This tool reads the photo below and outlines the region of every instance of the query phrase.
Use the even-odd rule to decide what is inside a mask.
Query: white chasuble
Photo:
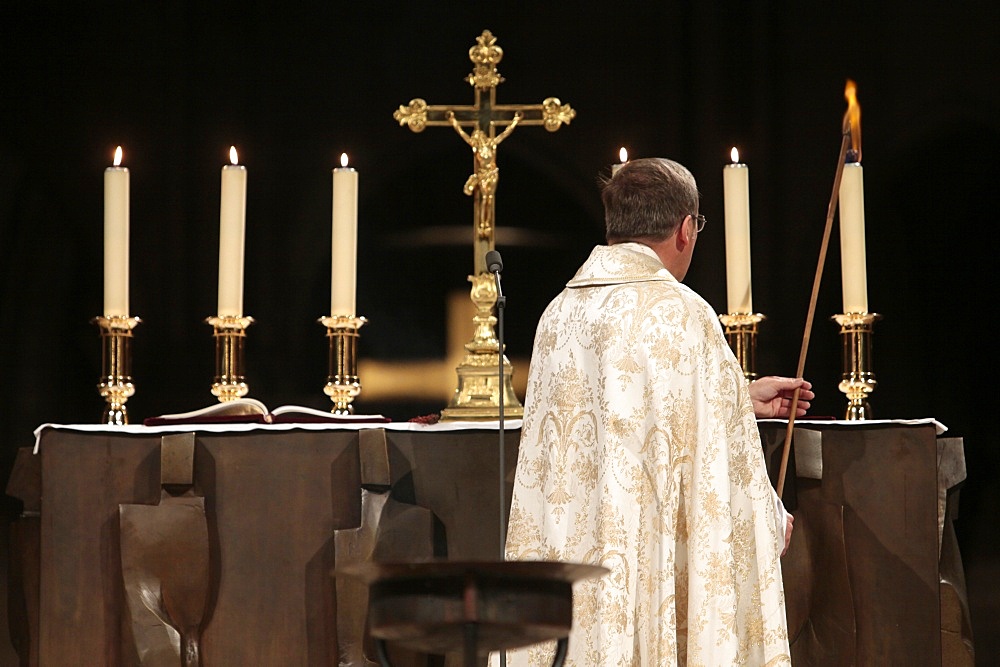
[[[611,570],[603,579],[576,583],[567,666],[731,665],[790,665],[779,555],[785,529],[766,473],[758,429],[743,372],[726,342],[715,313],[703,299],[672,276],[649,247],[630,243],[597,247],[564,290],[547,308],[538,325],[532,354],[506,550],[508,560],[553,560],[601,565]],[[509,665],[551,665],[554,642],[507,653]]]

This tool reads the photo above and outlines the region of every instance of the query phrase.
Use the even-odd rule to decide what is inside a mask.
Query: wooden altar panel
[[[784,501],[796,517],[792,544],[782,563],[793,663],[797,665],[941,664],[941,616],[939,585],[938,520],[938,449],[934,425],[802,426],[822,434],[822,479],[812,479],[791,474],[795,469],[794,446]],[[771,471],[777,470],[785,426],[765,423],[760,426]]]
[[[334,565],[333,530],[356,526],[360,519],[359,469],[356,432],[276,432],[263,437],[257,434],[199,436],[195,459],[196,490],[205,496],[210,530],[210,550],[214,558],[211,579],[216,586],[212,592],[202,640],[204,664],[289,664],[318,665],[335,664],[336,650],[331,571]]]
[[[40,536],[40,567],[38,660],[41,665],[60,664],[137,664],[137,658],[122,662],[120,655],[122,624],[119,601],[123,599],[117,528],[119,503],[157,503],[159,496],[159,437],[126,438],[97,434],[83,440],[77,435],[53,432],[41,454],[42,506]]]
[[[195,440],[194,493],[204,496],[211,550],[212,587],[201,644],[203,664],[338,665],[334,581],[334,531],[360,525],[361,482],[357,431],[260,431],[248,433],[200,433]],[[40,448],[42,504],[39,607],[41,629],[31,643],[41,664],[136,665],[124,608],[119,549],[118,504],[158,504],[160,497],[160,435],[124,435],[51,430],[44,432]],[[387,431],[386,438],[394,497],[430,509],[444,525],[449,559],[494,559],[500,556],[497,431],[466,431],[419,433]],[[516,459],[517,431],[506,433],[508,495]]]
[[[357,524],[359,507],[356,433],[326,433],[199,435],[195,454],[195,490],[204,496],[209,517],[213,585],[202,643],[205,664],[250,663],[328,664],[332,616],[326,608],[331,595],[332,530]],[[117,524],[119,503],[157,504],[159,497],[159,436],[115,436],[54,431],[42,438],[42,510],[39,656],[42,664],[138,664],[138,657],[122,649],[130,644],[122,613],[122,591]]]
[[[497,560],[502,558],[500,539],[499,456],[499,436],[495,431],[475,433],[476,448],[468,448],[470,433],[444,432],[430,441],[427,434],[409,431],[386,431],[387,439],[413,467],[414,498],[417,504],[431,509],[444,522],[447,538],[447,555],[450,560]],[[516,465],[520,431],[509,431],[505,439],[505,519],[509,508]]]

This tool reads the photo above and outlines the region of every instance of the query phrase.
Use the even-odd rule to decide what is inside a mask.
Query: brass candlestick
[[[253,323],[253,318],[245,316],[214,316],[206,319],[207,323],[213,326],[215,342],[215,376],[211,392],[221,402],[229,402],[245,396],[249,390],[244,378],[246,329]]]
[[[136,391],[131,378],[132,340],[132,331],[141,321],[138,317],[118,316],[99,316],[91,320],[100,327],[102,340],[102,369],[103,375],[98,385],[98,391],[105,400],[107,405],[102,415],[102,423],[112,425],[128,425],[128,416],[125,403]]]
[[[358,330],[368,321],[364,317],[335,315],[320,318],[320,323],[327,328],[327,336],[329,343],[328,370],[328,379],[323,392],[330,398],[334,405],[331,410],[332,414],[345,415],[353,414],[354,409],[352,403],[354,399],[362,390],[358,375],[357,343],[359,338]]]
[[[723,325],[728,343],[743,370],[745,377],[751,382],[758,377],[756,370],[756,351],[758,328],[759,323],[766,318],[761,314],[734,313],[720,315],[719,318]]]
[[[499,413],[500,387],[498,373],[502,352],[494,330],[498,318],[491,314],[498,297],[494,276],[490,273],[484,272],[468,278],[473,283],[472,298],[478,313],[474,316],[475,330],[473,339],[464,345],[467,353],[463,361],[457,368],[458,386],[448,406],[440,413],[443,420],[461,420],[496,419]],[[513,368],[507,359],[503,357],[504,412],[507,417],[522,418],[523,408],[517,398],[512,385]]]
[[[845,420],[865,420],[873,417],[867,398],[877,384],[872,368],[872,331],[874,321],[882,318],[878,313],[848,313],[835,315],[832,319],[839,324],[842,342],[843,375],[838,387],[848,398]]]

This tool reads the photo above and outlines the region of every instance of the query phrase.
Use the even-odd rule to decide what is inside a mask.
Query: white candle
[[[120,146],[115,151],[114,166],[106,168],[104,174],[104,308],[103,313],[106,317],[117,316],[127,317],[129,313],[129,208],[130,183],[129,170],[121,166],[122,150]]]
[[[238,157],[235,147],[230,147],[230,164],[223,167],[221,173],[220,223],[218,300],[218,317],[239,317],[243,315],[244,248],[247,175],[245,167],[238,164]]]
[[[866,270],[865,227],[864,212],[863,169],[861,163],[850,163],[844,165],[839,194],[841,256],[842,273],[843,313],[868,313]]]
[[[612,176],[614,176],[628,160],[628,155],[627,151],[625,147],[621,147],[619,153],[619,164],[613,164],[611,170]]]
[[[723,170],[724,194],[726,261],[727,271],[727,307],[729,313],[738,313],[749,314],[753,313],[751,286],[750,230],[749,221],[749,169],[745,164],[739,163],[739,153],[735,147],[731,150],[732,164],[726,165]]]
[[[355,316],[357,245],[358,173],[355,169],[347,167],[348,162],[346,153],[341,156],[341,167],[332,169],[333,184],[332,197],[332,255],[331,278],[331,316]]]

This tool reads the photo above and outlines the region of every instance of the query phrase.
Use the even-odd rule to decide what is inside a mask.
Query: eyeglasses
[[[692,215],[696,225],[696,232],[699,233],[703,230],[706,224],[707,220],[705,216],[700,214],[698,215]]]

